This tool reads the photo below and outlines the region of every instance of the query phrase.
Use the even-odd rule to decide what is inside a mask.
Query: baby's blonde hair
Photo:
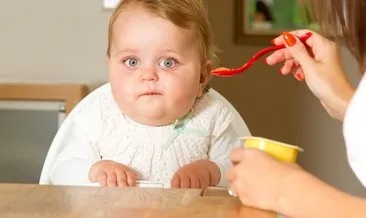
[[[142,8],[157,15],[158,16],[170,21],[177,26],[185,29],[190,28],[195,31],[201,57],[201,61],[210,60],[214,66],[217,64],[218,60],[216,53],[216,47],[213,40],[213,36],[210,24],[208,18],[208,9],[205,0],[122,0],[111,16],[109,25],[108,38],[108,46],[107,55],[110,56],[114,24],[119,14],[125,10],[133,8]]]

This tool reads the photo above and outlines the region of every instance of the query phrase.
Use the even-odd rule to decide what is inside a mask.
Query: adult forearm
[[[290,217],[297,218],[322,218],[326,217],[339,218],[362,218],[366,217],[366,201],[346,194],[337,190],[314,177],[304,171],[298,170],[284,180],[284,182],[278,196],[278,211]]]
[[[343,122],[348,106],[354,94],[355,90],[350,83],[345,82],[341,87],[340,85],[339,90],[338,90],[334,92],[338,94],[335,94],[333,99],[328,102],[324,102],[325,104],[325,108],[326,108],[329,115],[338,120]],[[326,107],[329,106],[328,108]]]

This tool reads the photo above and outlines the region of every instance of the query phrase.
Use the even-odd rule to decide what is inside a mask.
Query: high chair
[[[87,107],[92,104],[99,99],[103,94],[107,92],[111,92],[110,83],[106,83],[93,91],[77,104],[74,108],[69,114],[63,122],[54,139],[50,147],[45,160],[41,174],[39,184],[51,184],[49,177],[49,173],[56,158],[58,154],[62,149],[63,143],[62,143],[68,136],[65,134],[67,129],[71,126],[72,117],[77,115],[83,107]],[[226,105],[232,112],[235,118],[232,123],[234,129],[239,136],[250,136],[251,134],[245,122],[238,112],[229,101],[216,91],[212,87],[209,91]],[[149,187],[153,186],[154,184],[158,185],[160,184],[149,181],[139,181],[140,186]],[[88,185],[93,185],[92,183]]]

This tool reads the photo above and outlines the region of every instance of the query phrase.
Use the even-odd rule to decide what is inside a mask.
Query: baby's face
[[[108,59],[109,75],[113,95],[120,109],[128,116],[137,122],[147,125],[165,125],[173,122],[187,113],[195,102],[196,97],[201,96],[203,92],[203,89],[207,82],[207,73],[210,65],[206,63],[202,64],[200,58],[199,48],[192,30],[179,28],[169,21],[159,17],[142,9],[135,9],[122,12],[117,19],[113,28],[113,38],[110,56]]]

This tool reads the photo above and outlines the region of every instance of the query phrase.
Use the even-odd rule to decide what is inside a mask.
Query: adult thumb
[[[288,49],[288,50],[296,61],[300,64],[305,74],[308,71],[312,69],[315,63],[314,59],[310,56],[305,46],[297,37],[290,33],[286,32],[282,34],[285,42],[285,44]]]

